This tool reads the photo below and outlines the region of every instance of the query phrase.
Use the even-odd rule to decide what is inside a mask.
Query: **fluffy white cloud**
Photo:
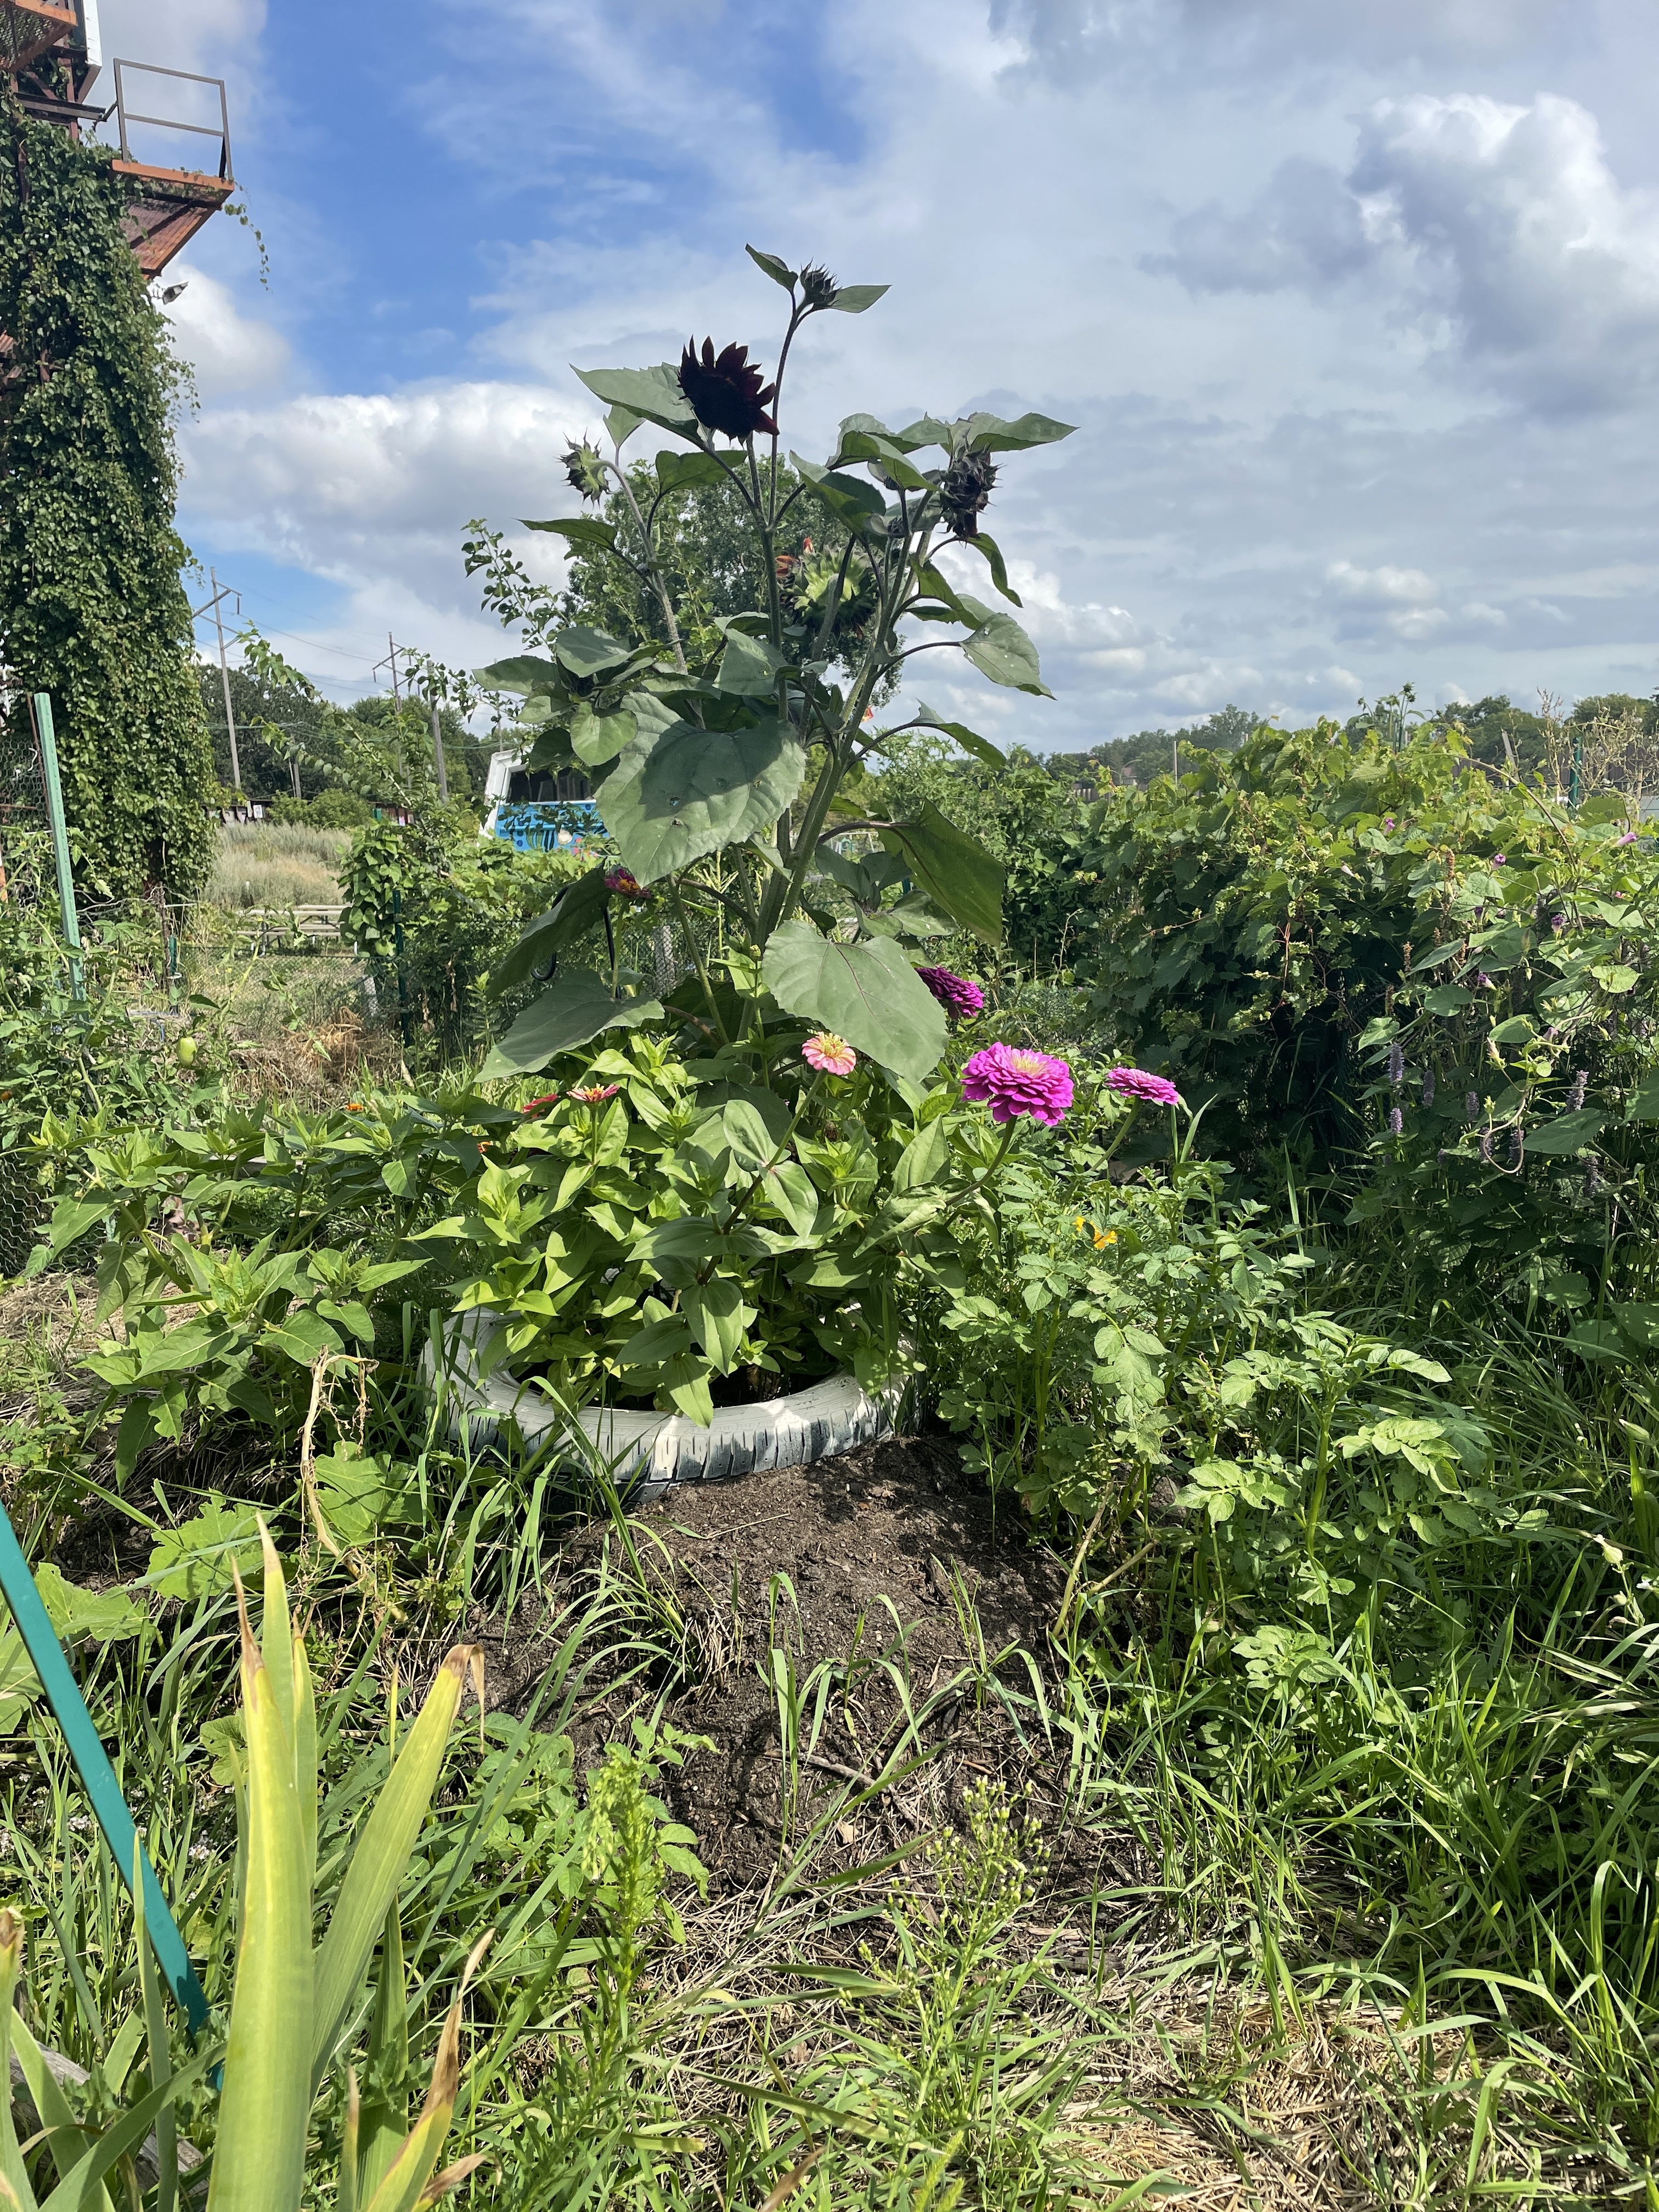
[[[242,316],[228,288],[182,257],[169,265],[158,291],[184,288],[173,300],[163,301],[163,312],[172,327],[174,351],[190,366],[198,396],[205,403],[232,393],[271,386],[283,375],[291,353],[287,339],[269,324]]]
[[[1536,405],[1574,407],[1621,402],[1652,385],[1659,329],[1659,193],[1621,185],[1611,171],[1595,118],[1574,100],[1544,94],[1524,107],[1470,94],[1379,101],[1364,124],[1351,185],[1371,202],[1380,251],[1403,253],[1423,298],[1419,313],[1443,315],[1467,357]]]
[[[1362,276],[1397,325],[1409,326],[1425,353],[1455,362],[1536,408],[1570,410],[1621,404],[1652,387],[1659,331],[1659,192],[1621,184],[1611,168],[1595,117],[1573,100],[1546,94],[1524,105],[1463,94],[1379,100],[1362,120],[1356,157],[1345,176],[1330,164],[1296,157],[1279,165],[1263,191],[1241,210],[1214,201],[1176,220],[1166,250],[1141,257],[1144,269],[1176,276],[1194,293],[1302,291],[1329,300],[1334,287]]]
[[[483,512],[501,520],[560,511],[569,502],[560,458],[575,407],[552,387],[476,382],[398,394],[307,396],[264,411],[222,409],[185,431],[184,447],[192,512],[274,556],[327,576],[356,581],[381,567],[410,568],[440,561],[454,574],[459,536],[468,519]]]
[[[1234,73],[1355,60],[1399,64],[1407,60],[1482,59],[1535,49],[1547,31],[1570,15],[1569,0],[1345,0],[1338,6],[1327,0],[992,0],[992,24],[1018,49],[1018,66],[1064,85],[1091,82],[1105,72],[1137,65],[1171,72],[1197,69]]]

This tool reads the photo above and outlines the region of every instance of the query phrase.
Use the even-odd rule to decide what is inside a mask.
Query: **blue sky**
[[[384,0],[102,0],[106,51],[228,76],[239,180],[270,253],[267,287],[249,234],[218,220],[169,274],[190,283],[172,313],[199,399],[180,427],[185,534],[284,649],[341,697],[373,687],[387,635],[462,662],[501,651],[460,571],[461,527],[570,511],[558,453],[595,411],[568,369],[665,359],[695,331],[773,355],[780,298],[742,256],[744,240],[894,289],[868,316],[822,319],[788,397],[791,443],[822,451],[841,415],[1038,407],[1080,426],[1066,445],[1006,465],[991,520],[1024,592],[1054,702],[994,691],[970,671],[928,693],[1000,738],[1062,749],[1237,702],[1299,722],[1412,680],[1428,700],[1659,685],[1659,525],[1649,490],[1659,458],[1659,160],[1644,103],[1659,55],[1659,14],[1641,0],[839,0],[833,9],[772,0],[501,0],[491,6]]]

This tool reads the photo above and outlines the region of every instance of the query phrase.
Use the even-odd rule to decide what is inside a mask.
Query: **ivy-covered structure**
[[[65,803],[78,873],[101,896],[193,896],[209,872],[212,834],[206,807],[217,787],[194,670],[191,609],[179,577],[188,555],[173,525],[176,472],[170,416],[180,375],[127,235],[131,181],[118,174],[111,151],[27,112],[15,85],[0,77],[0,659],[15,714],[27,713],[23,694],[46,690],[54,700]]]

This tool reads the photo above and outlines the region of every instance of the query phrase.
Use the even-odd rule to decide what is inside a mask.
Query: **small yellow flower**
[[[1114,1230],[1109,1230],[1102,1235],[1097,1236],[1096,1241],[1097,1248],[1109,1245],[1115,1245],[1118,1241],[1117,1232]]]

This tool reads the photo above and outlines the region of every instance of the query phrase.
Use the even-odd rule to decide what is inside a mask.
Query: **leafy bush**
[[[580,873],[581,863],[558,851],[520,853],[503,841],[479,839],[471,821],[458,810],[402,824],[376,822],[358,830],[343,860],[342,933],[368,964],[384,1015],[399,1022],[407,1046],[423,1037],[440,1060],[460,1059],[487,1041],[495,1027],[484,992],[485,981],[554,889]]]
[[[1376,1129],[1374,1062],[1392,1034],[1396,998],[1420,1003],[1449,960],[1468,1006],[1480,975],[1521,993],[1514,1012],[1547,1002],[1559,1006],[1530,1030],[1527,1098],[1559,1074],[1588,1030],[1605,1030],[1627,1071],[1641,1048],[1644,902],[1637,890],[1650,872],[1613,797],[1570,817],[1547,798],[1470,767],[1455,732],[1416,736],[1395,750],[1373,733],[1349,738],[1323,726],[1290,735],[1262,730],[1233,756],[1212,756],[1179,780],[1109,797],[1091,811],[1071,861],[1091,894],[1075,964],[1100,1019],[1127,1053],[1170,1075],[1205,1113],[1204,1140],[1217,1155],[1258,1165],[1281,1151],[1322,1166],[1359,1152]],[[1504,1035],[1501,1018],[1441,1032],[1435,1048],[1443,1114],[1480,1082],[1469,1056],[1494,1068],[1522,1054],[1520,1034]]]

